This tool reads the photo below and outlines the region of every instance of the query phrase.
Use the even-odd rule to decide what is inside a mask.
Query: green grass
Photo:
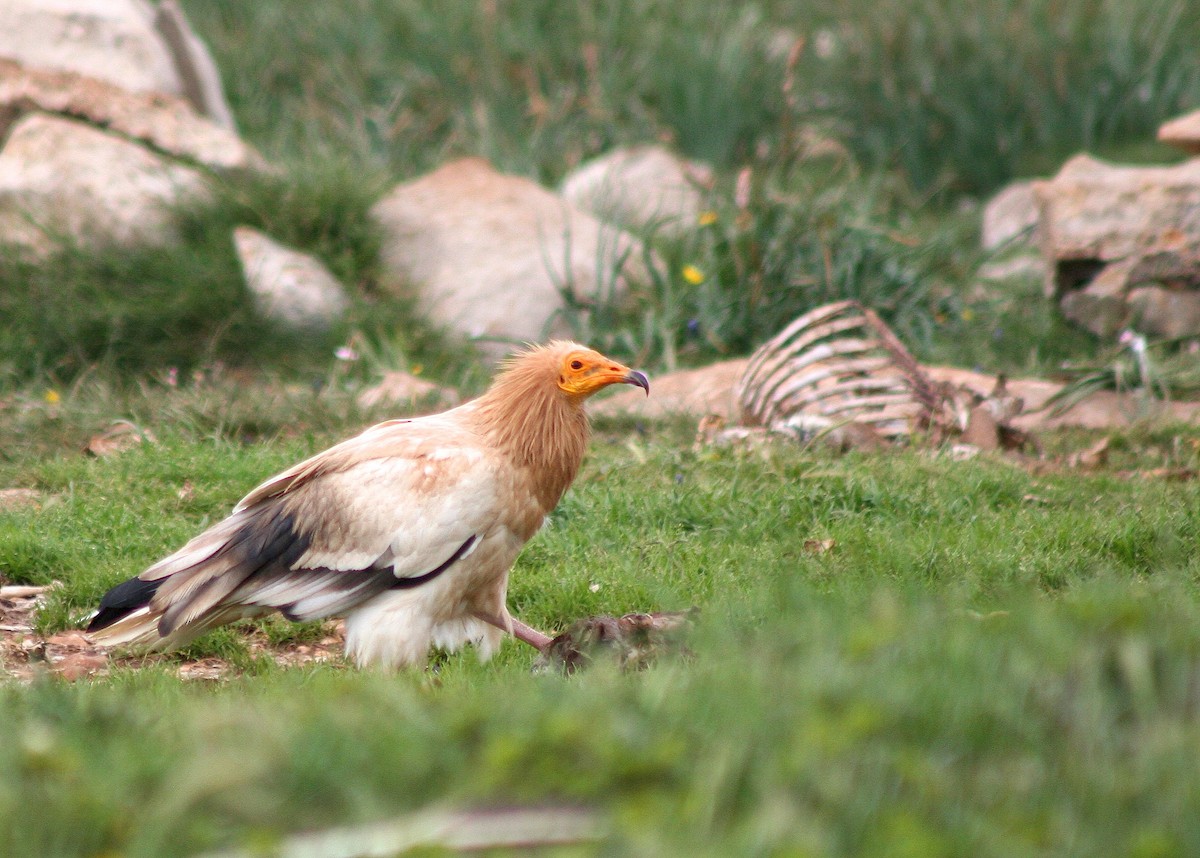
[[[948,0],[889,0],[883,3],[771,0],[716,7],[706,3],[648,2],[486,4],[355,0],[331,7],[313,0],[250,4],[222,0],[185,4],[197,27],[212,43],[244,131],[274,155],[331,150],[405,176],[427,169],[456,151],[486,155],[504,168],[554,182],[578,160],[617,144],[669,137],[684,151],[726,168],[737,166],[762,146],[778,146],[800,124],[829,124],[871,167],[900,165],[919,187],[956,186],[980,193],[1024,171],[1032,160],[1064,157],[1081,148],[1138,143],[1152,138],[1157,123],[1196,104],[1200,89],[1195,33],[1200,13],[1185,0],[952,2]]]
[[[441,660],[436,671],[387,675],[330,665],[285,669],[247,657],[240,635],[222,632],[194,644],[188,655],[229,657],[244,673],[216,684],[181,683],[167,662],[120,670],[104,680],[0,687],[0,835],[14,855],[174,855],[239,844],[265,844],[296,831],[370,821],[436,805],[580,804],[600,811],[610,834],[580,854],[1042,855],[1187,854],[1200,842],[1195,768],[1186,763],[1200,742],[1194,689],[1200,655],[1200,562],[1194,554],[1200,484],[1121,476],[1131,468],[1196,466],[1195,432],[1179,426],[1115,437],[1110,470],[1040,474],[987,458],[959,464],[925,452],[834,458],[790,446],[759,453],[687,450],[684,433],[665,425],[628,437],[614,425],[602,431],[579,481],[517,563],[509,599],[518,616],[542,628],[562,628],[581,615],[699,607],[688,659],[669,658],[646,672],[623,675],[603,666],[568,679],[530,674],[532,653],[511,642],[486,666],[467,653]],[[220,515],[255,482],[349,430],[335,426],[249,446],[205,434],[183,422],[152,425],[163,441],[108,460],[31,450],[0,467],[0,484],[36,487],[49,498],[41,510],[0,512],[0,575],[13,582],[64,581],[40,620],[46,632],[62,628],[89,608],[105,587],[136,572]],[[834,539],[828,553],[807,553],[805,539]]]
[[[1064,158],[1080,150],[1133,153],[1130,145],[1151,141],[1158,123],[1195,103],[1200,76],[1192,62],[1197,47],[1190,35],[1200,23],[1196,6],[1181,0],[1112,0],[1096,3],[1037,0],[946,2],[939,0],[891,0],[876,4],[821,2],[807,6],[817,28],[795,72],[801,83],[800,98],[814,99],[843,126],[853,147],[872,162],[898,165],[919,186],[987,191],[1016,176],[1054,171]],[[1161,147],[1149,153],[1155,160],[1178,157]]]

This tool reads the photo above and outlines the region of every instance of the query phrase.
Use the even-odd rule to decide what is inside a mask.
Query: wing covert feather
[[[391,566],[399,578],[422,575],[442,562],[472,536],[480,536],[504,521],[505,493],[511,493],[512,483],[495,457],[473,434],[441,416],[407,421],[389,421],[303,462],[252,491],[236,508],[248,510],[263,504],[278,504],[281,512],[292,520],[295,533],[306,541],[307,550],[291,564],[291,568],[348,571]]]

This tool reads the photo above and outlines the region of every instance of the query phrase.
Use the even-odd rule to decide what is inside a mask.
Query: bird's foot
[[[549,636],[519,621],[509,615],[503,619],[487,612],[476,611],[473,616],[497,628],[534,647],[540,652],[544,653],[553,639]]]

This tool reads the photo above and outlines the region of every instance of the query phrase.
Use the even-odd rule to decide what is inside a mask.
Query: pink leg
[[[544,651],[551,641],[551,637],[511,617],[506,621],[489,613],[479,611],[475,611],[473,616],[510,634],[540,651]]]

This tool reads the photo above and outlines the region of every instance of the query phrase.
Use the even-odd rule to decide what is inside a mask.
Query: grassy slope
[[[1189,760],[1200,742],[1195,716],[1199,624],[1194,483],[1119,478],[1115,472],[1033,476],[1004,462],[955,463],[923,454],[835,459],[784,447],[767,455],[681,451],[680,435],[664,429],[647,440],[601,439],[579,483],[519,562],[510,596],[515,610],[531,623],[554,628],[586,613],[700,606],[693,659],[625,677],[601,668],[570,680],[529,676],[530,654],[511,644],[488,666],[465,654],[445,660],[437,674],[376,675],[326,667],[287,671],[250,663],[245,677],[217,686],[184,686],[159,667],[133,671],[91,684],[0,688],[0,718],[11,741],[0,743],[0,838],[18,854],[177,854],[233,842],[265,842],[285,831],[371,819],[433,803],[580,801],[611,813],[615,845],[662,854],[1113,854],[1177,854],[1197,847],[1197,779]],[[320,437],[243,447],[175,434],[160,446],[105,460],[33,458],[4,468],[6,484],[36,485],[60,498],[41,513],[0,512],[0,571],[13,580],[69,582],[44,621],[53,628],[90,603],[101,589],[177,544],[264,475],[325,441]],[[1120,466],[1192,463],[1163,437],[1134,437],[1117,446]],[[808,538],[836,540],[828,554],[806,553]],[[189,479],[197,493],[183,503],[176,492]]]

